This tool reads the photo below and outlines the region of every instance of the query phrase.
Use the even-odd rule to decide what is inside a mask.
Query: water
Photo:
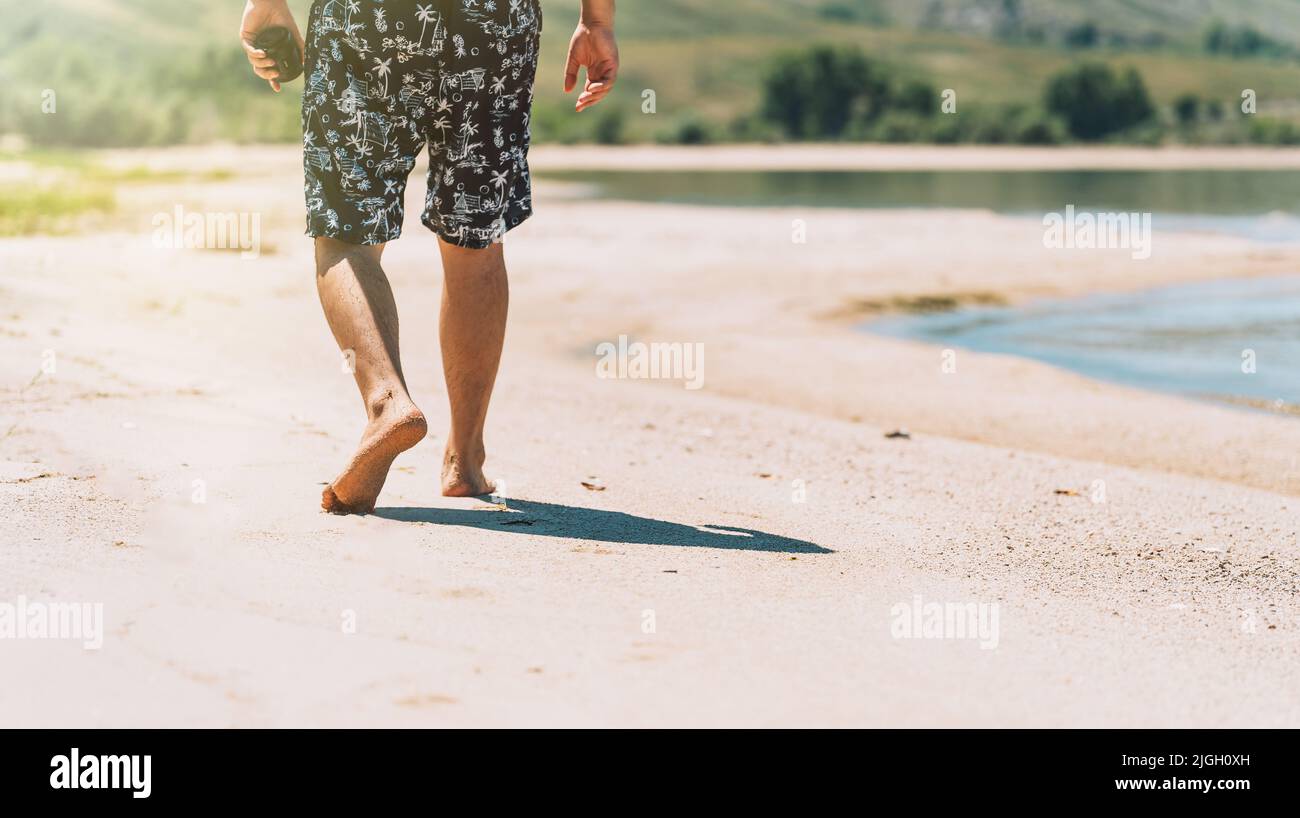
[[[1300,278],[1296,277],[1223,281],[1173,286],[1136,293],[1041,301],[1014,308],[971,308],[949,313],[892,317],[871,322],[865,327],[872,332],[980,351],[1030,357],[1093,377],[1133,386],[1201,397],[1245,399],[1256,404],[1282,401],[1291,406],[1300,405]],[[1246,350],[1254,351],[1254,374],[1243,372]]]
[[[1000,213],[1040,218],[1046,212],[1061,212],[1068,203],[1087,211],[1151,212],[1156,230],[1199,230],[1232,234],[1263,241],[1300,241],[1300,171],[931,171],[865,172],[749,171],[705,172],[570,171],[538,174],[543,178],[582,184],[597,198],[723,206],[874,208],[933,208],[988,209]]]
[[[871,322],[870,331],[951,346],[1034,358],[1096,378],[1187,395],[1245,400],[1256,405],[1282,400],[1292,408],[1300,404],[1300,277],[1262,280],[1238,280],[1178,286],[1144,292],[1035,303],[1023,307],[966,309],[953,313],[898,317]],[[1072,204],[1082,212],[1152,212],[1154,229],[1224,233],[1265,242],[1300,242],[1300,171],[1125,171],[673,172],[577,171],[543,174],[546,178],[578,183],[595,198],[737,207],[825,207],[874,209],[925,208],[983,209],[1036,219]],[[1244,350],[1255,351],[1256,373],[1242,372]]]

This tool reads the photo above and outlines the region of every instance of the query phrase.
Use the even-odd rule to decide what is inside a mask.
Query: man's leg
[[[485,421],[503,347],[508,307],[508,281],[501,244],[497,243],[486,249],[470,250],[439,240],[444,270],[444,288],[440,319],[440,336],[444,370],[451,410],[451,427],[443,463],[442,494],[449,496],[476,496],[491,493],[496,487],[482,474],[485,455],[483,436]]]
[[[426,420],[410,398],[401,369],[398,342],[398,314],[392,290],[380,264],[383,246],[354,245],[327,238],[315,239],[318,293],[328,322],[342,352],[354,362],[354,374],[369,419],[356,453],[340,475],[322,494],[322,508],[335,513],[371,513],[394,458],[423,439],[427,431]]]

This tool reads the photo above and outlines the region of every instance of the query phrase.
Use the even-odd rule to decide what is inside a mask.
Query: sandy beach
[[[383,258],[401,307],[403,361],[414,398],[430,419],[430,437],[398,460],[373,517],[335,517],[319,511],[319,493],[354,448],[365,418],[318,306],[302,219],[299,155],[292,147],[111,153],[109,165],[231,169],[229,179],[123,188],[119,212],[103,234],[0,239],[0,502],[4,507],[0,598],[103,602],[106,626],[101,650],[66,641],[0,641],[4,666],[22,669],[0,688],[0,724],[11,726],[997,726],[1300,727],[1300,419],[1118,387],[1019,358],[958,351],[949,372],[941,348],[864,333],[861,322],[920,297],[1005,303],[1233,277],[1291,275],[1300,270],[1300,247],[1206,234],[1157,233],[1158,253],[1140,262],[1124,251],[1061,252],[1044,249],[1040,222],[977,211],[739,209],[586,201],[563,183],[538,183],[538,214],[506,239],[513,288],[507,349],[488,427],[488,473],[503,482],[502,503],[439,498],[436,485],[448,414],[437,347],[438,248],[413,214],[424,187],[420,170],[411,178],[405,236]],[[1300,167],[1300,151],[917,150],[760,149],[538,149],[535,168],[877,168]],[[704,345],[703,385],[597,377],[595,347],[619,338]],[[150,220],[179,206],[190,212],[259,211],[261,254],[156,247]],[[894,608],[921,600],[998,604],[1000,631],[995,650],[969,640],[894,638]],[[794,221],[806,224],[806,244],[790,240]]]

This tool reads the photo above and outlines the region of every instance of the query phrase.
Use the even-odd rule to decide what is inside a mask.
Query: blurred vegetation
[[[1291,57],[1295,55],[1295,49],[1290,45],[1267,36],[1251,25],[1230,25],[1221,20],[1215,19],[1207,26],[1204,38],[1204,46],[1206,51],[1211,54],[1242,58],[1265,57]]]
[[[1099,63],[1087,63],[1055,75],[1048,84],[1045,94],[1046,109],[1063,119],[1071,136],[1081,140],[1094,141],[1131,130],[1152,120],[1156,112],[1145,83],[1136,69],[1131,67],[1118,74],[1107,65]]]
[[[955,95],[945,111],[943,94],[924,80],[872,59],[856,48],[823,46],[775,55],[764,76],[758,118],[769,128],[765,135],[792,140],[1056,145],[1068,142],[1117,141],[1151,145],[1172,139],[1192,143],[1230,143],[1297,144],[1300,127],[1288,120],[1240,114],[1229,120],[1222,100],[1207,100],[1192,91],[1178,95],[1164,111],[1157,106],[1141,73],[1132,65],[1118,70],[1103,62],[1083,62],[1065,67],[1046,80],[1037,102],[963,103]]]
[[[532,125],[537,142],[664,143],[801,140],[875,140],[897,142],[1057,144],[1074,140],[1093,141],[1290,144],[1297,141],[1300,119],[1300,4],[1275,0],[1089,0],[665,0],[620,5],[619,30],[624,66],[616,90],[604,104],[578,116],[559,87],[565,47],[579,0],[543,0],[547,20]],[[106,147],[187,143],[296,141],[299,135],[298,82],[277,96],[251,74],[235,38],[242,6],[237,0],[0,0],[0,134],[19,133],[35,146]],[[1242,90],[1256,91],[1259,114],[1241,114]],[[957,91],[957,113],[939,110],[944,89]],[[290,0],[301,21],[311,0]],[[47,113],[47,90],[54,93],[55,113]]]
[[[88,216],[99,216],[112,212],[117,204],[111,187],[100,185],[85,187],[79,186],[35,187],[0,185],[0,238],[14,236],[40,234],[64,234],[77,232],[81,220]]]
[[[90,222],[102,222],[117,211],[117,192],[124,185],[161,184],[181,184],[194,181],[217,181],[229,178],[229,173],[221,170],[202,170],[183,172],[134,166],[110,167],[101,164],[88,153],[72,150],[35,149],[18,152],[0,151],[0,237],[41,234],[68,234],[78,232]]]

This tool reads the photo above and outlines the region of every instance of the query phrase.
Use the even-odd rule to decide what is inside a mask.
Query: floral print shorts
[[[428,189],[421,221],[447,242],[473,249],[486,248],[532,214],[528,162],[529,122],[542,18],[539,0],[315,0],[311,9],[306,44],[302,114],[308,234],[371,246],[398,238],[404,219],[403,193],[418,153],[427,145],[429,153]]]

